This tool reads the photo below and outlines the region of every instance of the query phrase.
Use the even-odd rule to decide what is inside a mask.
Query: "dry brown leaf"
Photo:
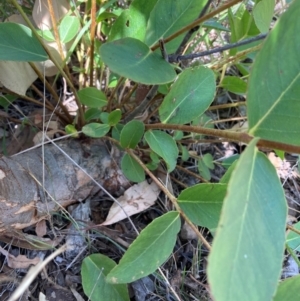
[[[280,157],[276,156],[274,152],[270,152],[268,155],[268,157],[270,161],[276,169],[277,173],[279,177],[284,179],[288,178],[292,176],[291,168],[291,164],[286,159],[282,160]]]
[[[160,192],[159,187],[153,182],[149,185],[147,181],[145,181],[138,184],[134,185],[125,191],[124,195],[117,199],[120,204],[121,204],[122,208],[115,202],[110,209],[108,216],[105,222],[100,225],[109,225],[117,222],[126,218],[127,218],[126,213],[125,215],[124,210],[127,214],[129,216],[136,214],[145,210],[154,204]]]
[[[20,95],[24,95],[29,87],[38,77],[30,65],[26,62],[4,61],[0,61],[0,86],[2,85],[6,88]],[[35,1],[32,17],[38,28],[43,30],[52,28],[52,24],[47,1]],[[52,0],[55,17],[56,21],[59,22],[61,18],[65,16],[70,7],[67,0]],[[45,60],[47,61],[34,63],[35,65],[40,72],[46,76],[53,76],[57,74],[58,70],[51,60]],[[59,53],[56,42],[43,41],[45,45],[58,64],[62,64],[63,61]],[[8,21],[18,23],[27,26],[27,25],[22,16],[16,14],[9,17]],[[64,56],[66,55],[69,45],[62,44]]]
[[[48,1],[35,1],[34,7],[33,9],[32,16],[34,20],[37,27],[42,30],[48,30],[52,28],[52,23],[50,14],[48,6]],[[59,22],[61,18],[65,16],[69,10],[70,6],[67,0],[52,0],[52,2],[55,18],[57,22]]]
[[[36,74],[31,67],[27,62],[2,61],[0,61],[0,81],[3,86],[12,91],[20,95],[25,95],[28,88],[37,78]]]
[[[233,126],[232,127],[230,130],[236,132],[247,132],[249,127],[248,122],[246,121],[241,121],[239,122]]]
[[[28,88],[38,77],[34,70],[31,67],[28,62],[4,61],[0,61],[0,83],[6,88],[20,95],[25,95]],[[51,60],[47,60],[43,62],[38,62],[34,64],[39,71],[46,76],[53,76],[57,74],[58,70],[55,66]],[[59,64],[62,64],[62,60],[57,49],[57,46],[55,42],[43,41],[51,54]],[[23,18],[18,15],[14,15],[10,17],[9,21],[21,24],[27,25]],[[65,56],[67,51],[66,45],[63,45],[63,50]],[[36,1],[37,4],[40,1]]]
[[[56,75],[58,73],[58,69],[57,68],[51,60],[47,60],[43,62],[39,62],[35,63],[36,67],[40,70],[41,73],[45,74],[47,77]],[[58,51],[58,48],[56,42],[43,41],[49,51],[56,61],[58,63],[62,66],[63,61]],[[64,55],[65,56],[66,56],[67,50],[66,44],[62,44],[62,48]]]
[[[33,141],[34,145],[39,145],[43,142],[46,142],[47,141],[47,137],[46,139],[43,134],[45,134],[41,131],[39,132],[34,136]],[[59,131],[57,130],[50,130],[49,132],[48,130],[46,134],[48,138],[53,139],[55,134]]]
[[[15,269],[19,268],[23,268],[25,269],[29,267],[31,265],[35,265],[39,263],[40,262],[40,258],[36,257],[32,259],[28,259],[25,255],[19,255],[16,257],[10,254],[6,250],[1,247],[0,246],[0,251],[5,257],[6,255],[7,262],[9,267]]]
[[[22,16],[18,14],[14,14],[10,16],[5,20],[9,22],[21,24],[28,27],[28,25]],[[29,16],[29,20],[32,22],[33,22],[33,18]]]
[[[160,164],[155,173],[157,177],[167,188],[171,194],[175,194],[174,193],[172,185],[172,181],[171,183],[169,175],[167,172],[164,167]]]
[[[185,222],[182,227],[180,233],[180,237],[183,239],[188,240],[197,239],[198,236],[197,235],[193,229],[192,229],[190,225]]]
[[[46,222],[45,220],[42,220],[40,221],[36,224],[35,231],[38,237],[42,237],[46,235],[47,231]]]

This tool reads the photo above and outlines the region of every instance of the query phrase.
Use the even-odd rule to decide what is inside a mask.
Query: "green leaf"
[[[247,90],[247,83],[240,78],[235,76],[225,76],[222,81],[221,85],[219,85],[230,92],[237,94],[245,94]]]
[[[160,159],[156,153],[152,151],[150,153],[150,157],[153,162],[159,164],[160,163]]]
[[[100,117],[101,111],[99,109],[95,108],[91,108],[87,110],[84,115],[85,120],[88,121],[95,119],[99,119]]]
[[[157,169],[158,168],[158,164],[152,161],[148,163],[147,162],[146,167],[151,171],[153,171]]]
[[[209,229],[213,229],[217,228],[218,223],[223,202],[226,192],[227,188],[227,184],[198,184],[186,189],[181,192],[178,198],[178,203],[181,208],[188,217],[192,222],[199,226],[205,227]]]
[[[247,14],[245,16],[246,8],[245,3],[241,3],[238,7],[238,8],[234,13],[233,10],[235,9],[230,8],[228,12],[229,21],[232,35],[231,38],[231,42],[236,42],[241,39],[246,37],[247,36],[248,28],[248,22],[246,22],[245,18]]]
[[[62,43],[66,43],[72,40],[77,34],[79,30],[80,26],[80,22],[78,17],[74,16],[70,16],[66,15],[62,20],[59,26],[59,35]]]
[[[231,31],[231,42],[233,43],[246,38],[250,36],[257,36],[260,32],[255,24],[254,20],[252,16],[248,11],[245,4],[243,3],[238,5],[238,8],[233,15],[232,9],[229,9],[228,14]],[[234,55],[238,52],[249,48],[255,46],[251,43],[246,45],[231,49],[230,51],[230,55]]]
[[[109,34],[108,41],[110,41],[127,37],[131,37],[143,41],[145,37],[146,32],[146,28],[149,17],[152,10],[157,1],[158,0],[135,0],[130,4],[129,9],[124,10],[118,18],[114,23]]]
[[[100,121],[105,124],[107,124],[110,122],[108,121],[109,113],[107,112],[101,112],[100,117]]]
[[[160,39],[167,37],[197,19],[201,11],[204,7],[207,2],[206,0],[158,0],[158,1],[151,13],[150,16],[147,27],[145,42],[150,47],[156,43]],[[176,51],[185,34],[185,33],[166,44],[166,48],[168,53],[172,53]]]
[[[300,1],[294,1],[280,19],[265,41],[262,48],[256,57],[249,80],[247,101],[249,129],[249,134],[268,140],[297,145],[300,145],[300,136],[299,134],[300,122],[299,114],[300,110],[300,103],[299,99],[300,91],[300,70],[297,63],[300,49],[300,37],[299,33],[300,23],[299,13],[300,9]]]
[[[115,88],[117,84],[119,79],[120,79],[120,76],[117,75],[112,73],[113,74],[110,74],[108,87],[111,88]]]
[[[298,233],[294,233],[296,232],[290,230],[287,236],[287,238],[286,242],[290,248],[294,250],[295,251],[300,251],[300,235]],[[300,231],[300,222],[299,222],[295,224],[294,223],[293,228],[294,228],[299,231]]]
[[[227,194],[225,198],[219,223],[209,258],[208,271],[208,277],[212,294],[216,301],[234,301],[238,300],[249,301],[255,301],[260,300],[271,301],[276,289],[281,272],[285,242],[285,227],[287,212],[287,207],[281,183],[274,167],[263,153],[259,152],[255,146],[259,139],[253,139],[240,158],[229,182]]]
[[[145,139],[149,145],[151,149],[161,157],[163,158],[167,165],[168,171],[169,172],[173,171],[175,169],[179,152],[176,143],[172,137],[166,133],[158,130],[155,130],[151,131],[147,131],[145,134]]]
[[[250,63],[239,63],[235,64],[235,65],[240,73],[241,73],[242,76],[249,76],[250,72],[250,67],[249,69]],[[251,65],[252,67],[252,62]]]
[[[78,91],[78,96],[81,103],[91,108],[100,108],[106,105],[107,105],[107,99],[105,94],[101,91],[93,87],[86,87],[88,88],[84,88]]]
[[[113,127],[112,132],[112,138],[117,139],[115,140],[120,141],[120,138],[121,132],[124,126],[121,124],[117,124],[117,125]]]
[[[206,128],[210,128],[212,129],[214,128],[214,124],[210,121],[212,121],[212,118],[209,116],[205,114],[201,114],[203,115],[196,117],[198,118],[193,119],[191,123],[194,126],[198,126]],[[192,133],[192,138],[195,139],[204,139],[205,135],[201,135]]]
[[[105,64],[114,72],[122,76],[129,78],[134,81],[137,82],[150,85],[167,83],[172,81],[176,78],[176,74],[172,66],[162,58],[162,56],[151,51],[147,45],[137,39],[131,38],[124,38],[103,44],[100,48],[100,54]]]
[[[260,32],[265,33],[269,31],[270,25],[273,17],[275,5],[275,0],[263,0],[255,4],[253,11],[253,15],[256,25],[260,31]]]
[[[122,130],[120,138],[120,143],[123,148],[135,148],[140,141],[144,133],[145,127],[144,123],[140,121],[136,120],[132,120],[126,124]]]
[[[239,154],[235,154],[222,160],[222,163],[221,163],[223,167],[228,168],[241,156]]]
[[[21,24],[5,22],[6,23],[0,23],[0,60],[15,61],[44,61],[48,59],[47,54],[37,39],[29,28]]]
[[[201,25],[204,27],[211,29],[217,29],[215,30],[230,32],[230,30],[222,25],[217,19],[211,19],[206,21]]]
[[[211,175],[210,171],[208,167],[202,159],[201,157],[198,161],[198,171],[201,176],[205,179],[209,181],[211,179]]]
[[[190,157],[189,151],[188,150],[186,146],[180,145],[181,158],[183,161],[187,161]]]
[[[5,95],[1,95],[0,98],[0,106],[2,106],[6,111],[10,105],[17,99],[18,99],[18,96],[16,95],[7,94]]]
[[[285,152],[281,150],[274,150],[274,151],[276,155],[277,156],[282,160],[284,160],[285,156]]]
[[[187,69],[181,73],[162,103],[159,109],[159,113],[162,124],[163,123],[184,124],[189,122],[204,113],[213,100],[216,87],[214,74],[211,70],[201,66]]]
[[[53,34],[52,30],[37,30],[37,33],[45,40],[51,42],[55,41],[55,38]]]
[[[279,283],[279,285],[276,293],[273,299],[273,301],[297,301],[299,300],[300,282],[300,275],[286,279]]]
[[[238,160],[235,160],[229,167],[225,174],[223,176],[220,180],[219,183],[225,183],[225,184],[229,183],[229,181],[234,170],[237,164]]]
[[[86,125],[82,128],[82,132],[89,137],[98,138],[102,137],[106,135],[110,129],[110,126],[107,124],[93,123],[91,123]]]
[[[159,266],[165,262],[170,255],[174,247],[181,224],[180,220],[180,216],[178,212],[171,211],[156,219],[143,230],[137,238],[130,246],[116,267],[107,275],[107,280],[112,283],[129,283],[153,273]]]
[[[105,11],[104,12],[99,15],[98,15],[96,19],[97,23],[99,23],[108,19],[111,19],[116,18],[120,15],[117,15],[117,14]]]
[[[174,131],[173,136],[173,137],[175,140],[179,140],[183,139],[184,135],[185,134],[181,131],[177,130],[178,131]]]
[[[116,266],[115,262],[106,256],[101,254],[92,254],[84,259],[82,263],[81,269],[82,283],[84,291],[89,300],[96,301],[105,301],[109,300],[120,301],[128,301],[130,300],[126,284],[112,284],[107,282],[106,279],[107,274]]]
[[[128,154],[126,153],[123,157],[121,163],[121,168],[124,174],[127,179],[133,182],[137,182],[137,183],[141,182],[145,180],[145,173],[143,169],[138,162],[136,162],[134,158],[133,158]]]
[[[205,154],[202,157],[202,159],[206,166],[210,169],[214,169],[214,167],[215,167],[213,162],[214,160],[213,161],[213,156],[209,153]]]
[[[65,130],[67,134],[72,134],[72,137],[76,138],[80,137],[79,136],[78,132],[74,125],[68,124],[70,125],[65,126]]]
[[[110,126],[114,126],[120,121],[122,114],[121,110],[119,109],[117,109],[115,110],[110,113],[109,112],[108,118],[108,122]]]
[[[164,95],[165,95],[169,92],[170,88],[170,84],[162,84],[164,85],[160,85],[158,89],[158,92]]]

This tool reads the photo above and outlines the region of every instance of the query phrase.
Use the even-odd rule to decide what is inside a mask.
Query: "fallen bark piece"
[[[58,148],[51,144],[44,146],[44,160],[43,160],[41,147],[13,157],[2,157],[0,160],[0,233],[6,233],[12,230],[22,229],[39,221],[50,217],[52,212],[76,202],[83,200],[99,191],[99,187],[79,168],[72,163]],[[56,144],[91,176],[106,189],[114,194],[118,195],[122,194],[128,184],[119,167],[120,152],[115,149],[109,151],[109,147],[101,140],[94,140],[88,139],[83,141],[75,140],[70,140],[58,143]],[[43,167],[45,176],[43,185]]]

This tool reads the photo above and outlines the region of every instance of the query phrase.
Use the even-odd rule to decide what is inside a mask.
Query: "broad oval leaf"
[[[118,124],[114,126],[112,130],[112,138],[118,140],[116,141],[120,141],[120,138],[121,132],[124,126],[122,124]]]
[[[198,162],[198,171],[201,177],[202,176],[205,180],[210,181],[211,177],[211,175],[210,171],[208,167],[202,159],[199,159]]]
[[[213,156],[209,153],[207,153],[203,155],[201,159],[202,159],[205,164],[208,168],[213,170],[215,168]]]
[[[121,168],[126,178],[131,181],[139,183],[145,180],[145,173],[143,169],[138,162],[136,162],[134,158],[133,158],[128,154],[126,153],[123,157],[121,163]]]
[[[298,301],[299,299],[300,285],[300,275],[286,279],[279,283],[277,291],[273,299],[273,301],[285,301],[283,300],[290,301]]]
[[[225,76],[222,81],[221,86],[230,92],[237,94],[245,94],[247,89],[247,83],[239,77],[235,76]]]
[[[249,81],[247,102],[249,127],[250,127],[249,134],[268,140],[297,145],[300,145],[300,137],[299,133],[300,123],[299,112],[300,114],[300,69],[298,65],[300,48],[300,37],[299,33],[300,23],[299,13],[300,9],[300,1],[294,1],[276,24],[263,45],[254,62]]]
[[[112,71],[122,76],[129,78],[133,81],[149,85],[164,84],[172,81],[176,78],[176,74],[172,66],[162,58],[162,56],[151,51],[147,45],[137,39],[131,38],[124,38],[103,44],[100,48],[100,54],[103,61]]]
[[[144,229],[143,229],[138,237],[130,246],[118,264],[107,276],[107,281],[114,283],[129,283],[153,273],[159,266],[165,262],[170,255],[174,247],[181,223],[180,220],[180,216],[178,212],[171,211],[156,219]]]
[[[84,115],[85,121],[89,121],[95,119],[99,119],[102,112],[100,112],[102,111],[96,108],[91,108],[87,110],[86,111]]]
[[[93,123],[91,123],[86,125],[82,128],[82,132],[86,135],[93,138],[98,138],[102,137],[106,135],[110,129],[110,126],[107,124]]]
[[[126,124],[122,130],[120,138],[120,143],[123,148],[135,148],[140,141],[144,133],[145,126],[143,122],[136,120],[132,120]]]
[[[52,31],[50,30],[37,30],[37,32],[40,36],[42,38],[46,41],[53,42],[55,41],[55,38]]]
[[[209,258],[208,277],[212,294],[215,301],[234,301],[238,300],[249,301],[255,301],[260,300],[271,301],[277,286],[282,266],[285,242],[285,227],[287,212],[287,205],[281,184],[274,167],[265,155],[257,150],[255,146],[259,139],[253,139],[240,158],[229,182],[227,194],[225,198],[219,223]]]
[[[161,157],[163,158],[167,165],[168,172],[170,172],[174,170],[176,166],[178,156],[179,152],[176,143],[172,137],[166,133],[162,131],[156,130],[152,130],[154,131],[147,131],[145,134],[145,139],[149,145],[152,150]]]
[[[4,61],[0,61],[0,82],[3,86],[12,91],[20,95],[26,95],[26,91],[30,86],[38,77],[28,62]],[[1,51],[1,45],[0,47],[0,53]]]
[[[169,36],[189,24],[196,19],[197,19],[208,0],[159,0],[152,11],[148,22],[146,34],[145,43],[150,46],[156,43],[160,39],[165,38]],[[185,34],[181,34],[181,35],[166,44],[166,48],[168,53],[174,53],[180,44]]]
[[[60,24],[59,29],[59,33],[61,41],[61,42],[66,43],[71,41],[77,34],[79,30],[80,26],[80,22],[78,17],[74,16],[68,16],[68,15],[64,17]]]
[[[211,70],[201,66],[187,69],[181,73],[162,103],[159,109],[160,120],[163,123],[184,124],[189,122],[203,114],[212,102],[214,97],[216,87],[214,74]]]
[[[84,291],[89,300],[96,301],[105,301],[109,300],[120,301],[128,301],[130,300],[126,284],[112,284],[107,282],[106,279],[107,274],[116,266],[115,262],[106,256],[101,254],[92,254],[84,259],[82,263],[81,269],[82,283]]]
[[[107,112],[101,112],[100,117],[100,121],[104,124],[109,124],[108,117],[109,117],[109,113]]]
[[[114,126],[120,121],[122,114],[121,110],[119,109],[117,109],[115,110],[110,113],[109,112],[108,118],[108,122],[110,126]]]
[[[150,13],[158,0],[133,0],[128,9],[123,10],[120,16],[117,18],[112,27],[108,37],[108,41],[129,37],[135,38],[143,41],[145,36],[147,23],[149,18]]]
[[[23,25],[15,23],[6,22],[4,23],[0,23],[0,60],[11,61],[44,61],[48,59],[48,56],[44,49],[36,37],[32,33],[31,29]]]
[[[190,220],[194,223],[199,226],[205,227],[211,230],[217,228],[221,211],[227,188],[227,184],[217,184],[198,184],[184,190],[180,194],[178,198],[178,203],[181,208]]]
[[[187,161],[190,157],[189,151],[188,150],[186,146],[180,145],[181,158],[183,161]]]
[[[93,87],[86,87],[88,88],[84,88],[78,91],[78,96],[81,103],[91,108],[100,108],[106,105],[107,103],[107,99],[105,94],[101,91]]]
[[[273,16],[274,12],[275,2],[274,0],[262,0],[264,1],[257,2],[253,10],[253,17],[255,21],[255,23],[259,30],[263,33],[265,33],[269,31],[270,26]]]

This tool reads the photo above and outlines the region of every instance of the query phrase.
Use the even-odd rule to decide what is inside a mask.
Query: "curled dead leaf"
[[[100,225],[109,225],[115,223],[128,217],[129,216],[136,214],[145,210],[154,204],[160,192],[159,187],[153,182],[150,184],[146,181],[134,185],[126,190],[123,196],[119,197],[118,200],[119,204],[115,203],[111,207],[108,215],[106,221]]]
[[[40,258],[36,257],[32,259],[27,258],[25,255],[19,255],[16,257],[12,255],[7,251],[1,247],[0,246],[0,251],[5,257],[6,255],[7,262],[9,267],[15,269],[19,268],[23,268],[25,269],[29,267],[31,265],[35,265],[39,263],[40,262]]]

